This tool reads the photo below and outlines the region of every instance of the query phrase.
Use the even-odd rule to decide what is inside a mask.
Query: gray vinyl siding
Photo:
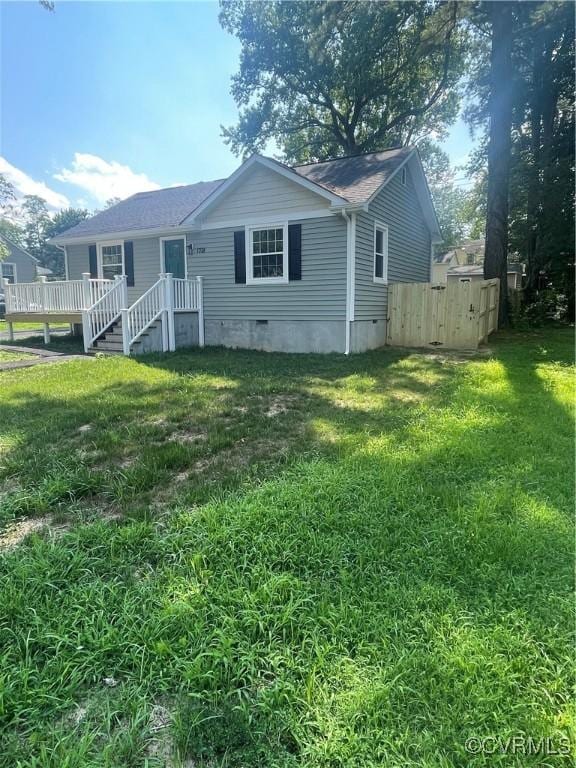
[[[202,220],[203,225],[207,228],[215,224],[252,221],[259,216],[268,218],[278,216],[281,222],[289,215],[300,214],[304,211],[327,209],[330,204],[327,200],[314,192],[268,168],[255,167],[228,193],[224,193],[220,201],[206,215]]]
[[[143,293],[158,279],[160,271],[160,246],[158,237],[133,239],[134,257],[134,286],[128,289],[130,304]],[[82,274],[89,271],[89,244],[83,245],[67,245],[69,280],[75,280],[82,279]]]
[[[89,272],[89,258],[88,245],[67,245],[66,249],[68,268],[68,280],[81,280],[84,272]]]
[[[406,187],[401,182],[401,173],[397,174],[369,205],[369,212],[360,213],[357,218],[356,238],[355,301],[355,320],[385,318],[387,314],[387,286],[373,281],[374,259],[374,222],[378,221],[388,226],[388,282],[425,282],[430,280],[431,258],[431,237],[423,216],[411,176],[408,171]]]
[[[21,283],[32,282],[36,280],[36,263],[29,255],[10,243],[5,243],[9,253],[5,261],[10,264],[14,264],[16,269],[16,276],[15,281]]]
[[[201,231],[188,236],[188,240],[197,248],[205,248],[205,252],[188,257],[188,277],[200,275],[204,278],[204,309],[206,319],[237,320],[341,320],[345,317],[346,295],[346,226],[342,217],[331,216],[291,221],[302,225],[302,279],[285,284],[267,285],[236,284],[234,264],[234,231],[244,228],[234,227]]]

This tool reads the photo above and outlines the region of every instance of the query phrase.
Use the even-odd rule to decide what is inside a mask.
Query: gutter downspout
[[[345,354],[349,355],[351,351],[351,324],[355,316],[355,272],[356,212],[353,211],[349,213],[344,209],[340,210],[347,223],[347,270],[346,291]]]
[[[64,256],[65,274],[65,278],[67,282],[69,279],[68,256],[67,251],[67,247],[56,244],[54,244],[56,248],[57,248],[63,252]]]

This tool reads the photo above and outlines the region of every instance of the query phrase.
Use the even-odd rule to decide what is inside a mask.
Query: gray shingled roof
[[[53,239],[58,240],[134,230],[144,230],[177,226],[209,195],[222,184],[223,180],[217,180],[189,185],[139,193],[80,223]]]
[[[181,224],[208,197],[226,180],[214,181],[139,193],[82,222],[53,239],[57,242],[79,238],[139,230],[164,229]],[[347,157],[319,163],[296,166],[289,170],[342,198],[343,202],[357,204],[366,202],[395,172],[414,150],[410,146],[362,155]]]
[[[298,166],[294,166],[294,171],[307,179],[316,183],[352,203],[364,203],[387,181],[414,150],[412,147],[403,147],[367,154],[342,158],[324,162]]]

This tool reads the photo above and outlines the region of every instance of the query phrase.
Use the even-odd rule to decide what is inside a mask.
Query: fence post
[[[130,353],[130,345],[131,341],[130,337],[129,320],[129,312],[127,307],[121,308],[122,327],[123,349],[123,354],[129,357]]]
[[[116,275],[115,278],[116,281],[120,281],[122,284],[120,299],[120,309],[127,308],[129,307],[128,298],[128,294],[127,279],[126,275]]]
[[[40,285],[40,300],[41,310],[45,311],[50,308],[46,307],[46,280],[47,280],[46,276],[41,276],[37,278]],[[45,333],[45,343],[49,343],[46,340],[46,330]]]
[[[82,273],[84,306],[83,309],[88,309],[92,305],[90,285],[90,273]]]
[[[198,318],[199,340],[199,346],[204,348],[205,344],[204,312],[203,285],[203,276],[197,276],[198,286]]]
[[[44,335],[44,343],[49,345],[50,341],[50,335],[49,324],[50,323],[46,322],[43,324],[44,328],[43,327]]]
[[[82,309],[82,327],[84,350],[86,352],[88,352],[90,346],[91,340],[91,327],[89,313],[87,309]]]
[[[173,311],[173,277],[172,273],[167,273],[164,275],[165,289],[165,305],[167,318],[168,336],[168,347],[169,351],[174,351],[176,347],[175,342],[174,309]]]

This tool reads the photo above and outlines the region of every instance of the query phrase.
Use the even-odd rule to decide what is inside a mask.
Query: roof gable
[[[346,201],[326,188],[297,174],[293,169],[275,160],[254,154],[247,160],[217,189],[184,220],[190,223],[197,221],[215,207],[226,195],[230,194],[233,189],[257,164],[279,174],[330,202],[343,205]]]
[[[17,254],[18,256],[22,256],[31,260],[35,264],[39,263],[38,259],[31,254],[19,245],[4,235],[0,233],[0,240],[5,244],[9,251],[11,256],[13,257]]]

